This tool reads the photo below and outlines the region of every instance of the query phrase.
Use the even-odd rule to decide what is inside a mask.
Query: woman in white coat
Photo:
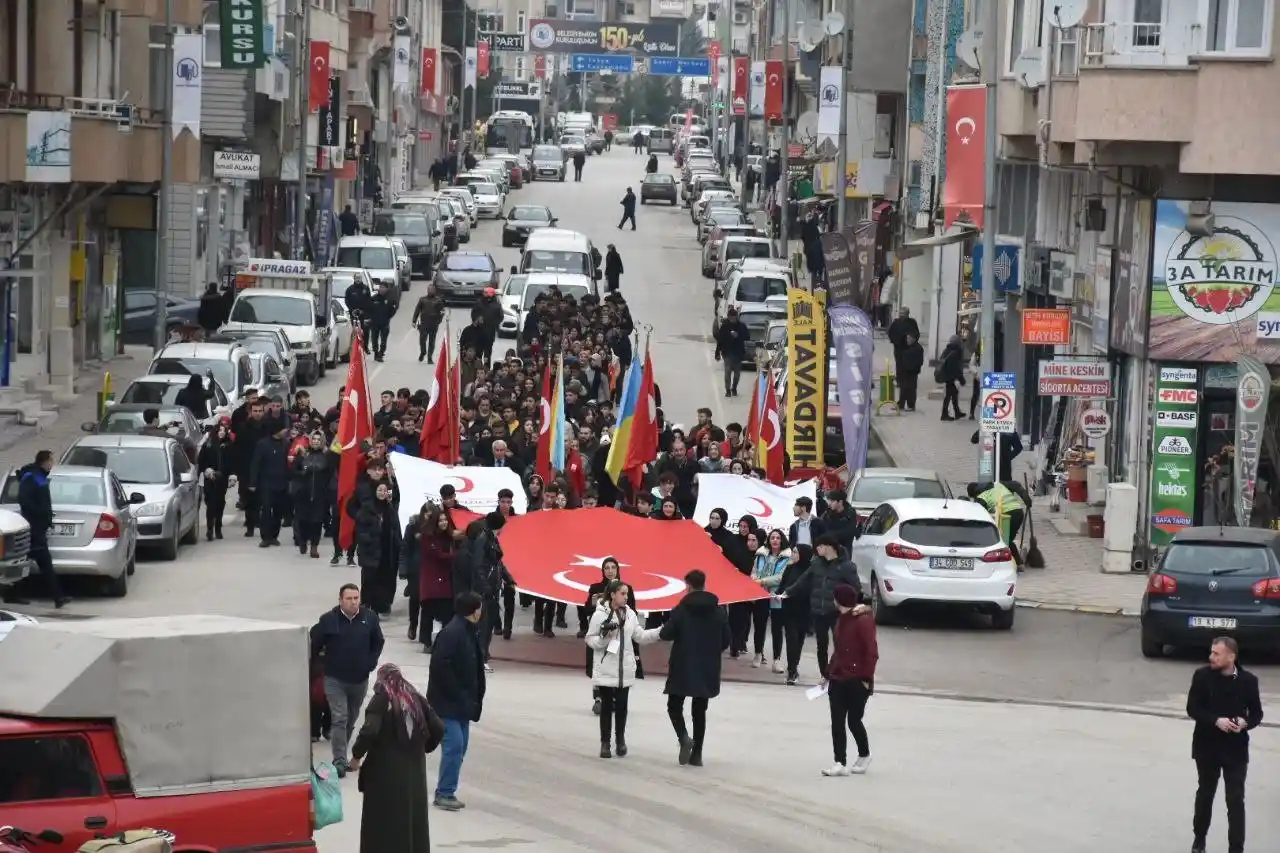
[[[616,755],[621,758],[627,754],[625,736],[629,691],[634,682],[636,667],[636,644],[651,641],[657,633],[647,636],[639,616],[628,606],[629,586],[616,578],[608,583],[599,604],[590,619],[585,642],[593,651],[592,683],[599,692],[601,707],[599,719],[601,743],[600,758],[612,757],[611,743],[616,742]]]

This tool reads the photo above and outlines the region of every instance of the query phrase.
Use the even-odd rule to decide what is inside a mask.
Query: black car
[[[668,201],[673,207],[679,203],[677,184],[674,177],[670,174],[654,173],[645,176],[641,183],[640,202],[642,204],[649,200],[661,200]]]
[[[502,247],[525,244],[530,232],[536,229],[554,226],[559,221],[547,207],[535,205],[516,205],[506,214],[502,237]]]
[[[1280,648],[1280,532],[1268,529],[1212,526],[1184,528],[1175,535],[1148,578],[1140,613],[1140,643],[1143,657],[1160,658],[1166,646],[1208,646],[1214,638],[1224,635],[1234,636],[1242,645]]]
[[[158,301],[157,293],[151,289],[140,289],[126,288],[123,293],[124,298],[122,325],[123,342],[128,345],[148,345],[153,343]],[[172,297],[166,297],[166,338],[178,327],[197,323],[200,300]]]
[[[371,233],[376,236],[396,237],[403,240],[410,255],[411,278],[429,278],[433,273],[436,262],[443,252],[444,232],[438,210],[433,206],[426,206],[413,210],[393,210],[376,212]]]

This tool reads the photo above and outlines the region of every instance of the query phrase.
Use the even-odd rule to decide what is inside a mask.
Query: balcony
[[[1088,68],[1191,68],[1191,58],[1200,52],[1204,42],[1201,24],[1172,25],[1165,23],[1113,22],[1088,24],[1084,28],[1084,44],[1080,66]]]
[[[104,9],[119,12],[124,16],[147,18],[156,22],[163,22],[165,15],[165,0],[103,0]],[[204,0],[174,0],[173,9],[175,25],[197,27],[203,23]]]

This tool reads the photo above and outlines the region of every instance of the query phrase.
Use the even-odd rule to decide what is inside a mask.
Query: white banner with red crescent
[[[399,519],[402,527],[407,524],[410,517],[419,512],[423,503],[429,501],[440,503],[440,488],[446,484],[454,486],[459,506],[476,513],[485,514],[498,508],[498,491],[505,488],[513,492],[513,508],[519,515],[528,511],[527,497],[518,474],[508,468],[469,466],[449,466],[399,453],[391,453],[388,458],[400,491]]]
[[[708,525],[711,511],[719,507],[727,512],[730,527],[735,527],[742,516],[752,516],[763,529],[788,528],[794,520],[793,506],[798,497],[807,497],[817,505],[817,481],[812,479],[793,486],[779,486],[743,475],[731,474],[703,474],[697,475],[698,497],[693,520],[702,526]]]

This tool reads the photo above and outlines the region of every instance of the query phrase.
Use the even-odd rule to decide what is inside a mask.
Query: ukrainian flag
[[[636,358],[632,363],[626,375],[618,410],[617,426],[614,431],[605,468],[614,484],[619,483],[626,464],[631,437],[631,431],[644,373],[643,360]]]

